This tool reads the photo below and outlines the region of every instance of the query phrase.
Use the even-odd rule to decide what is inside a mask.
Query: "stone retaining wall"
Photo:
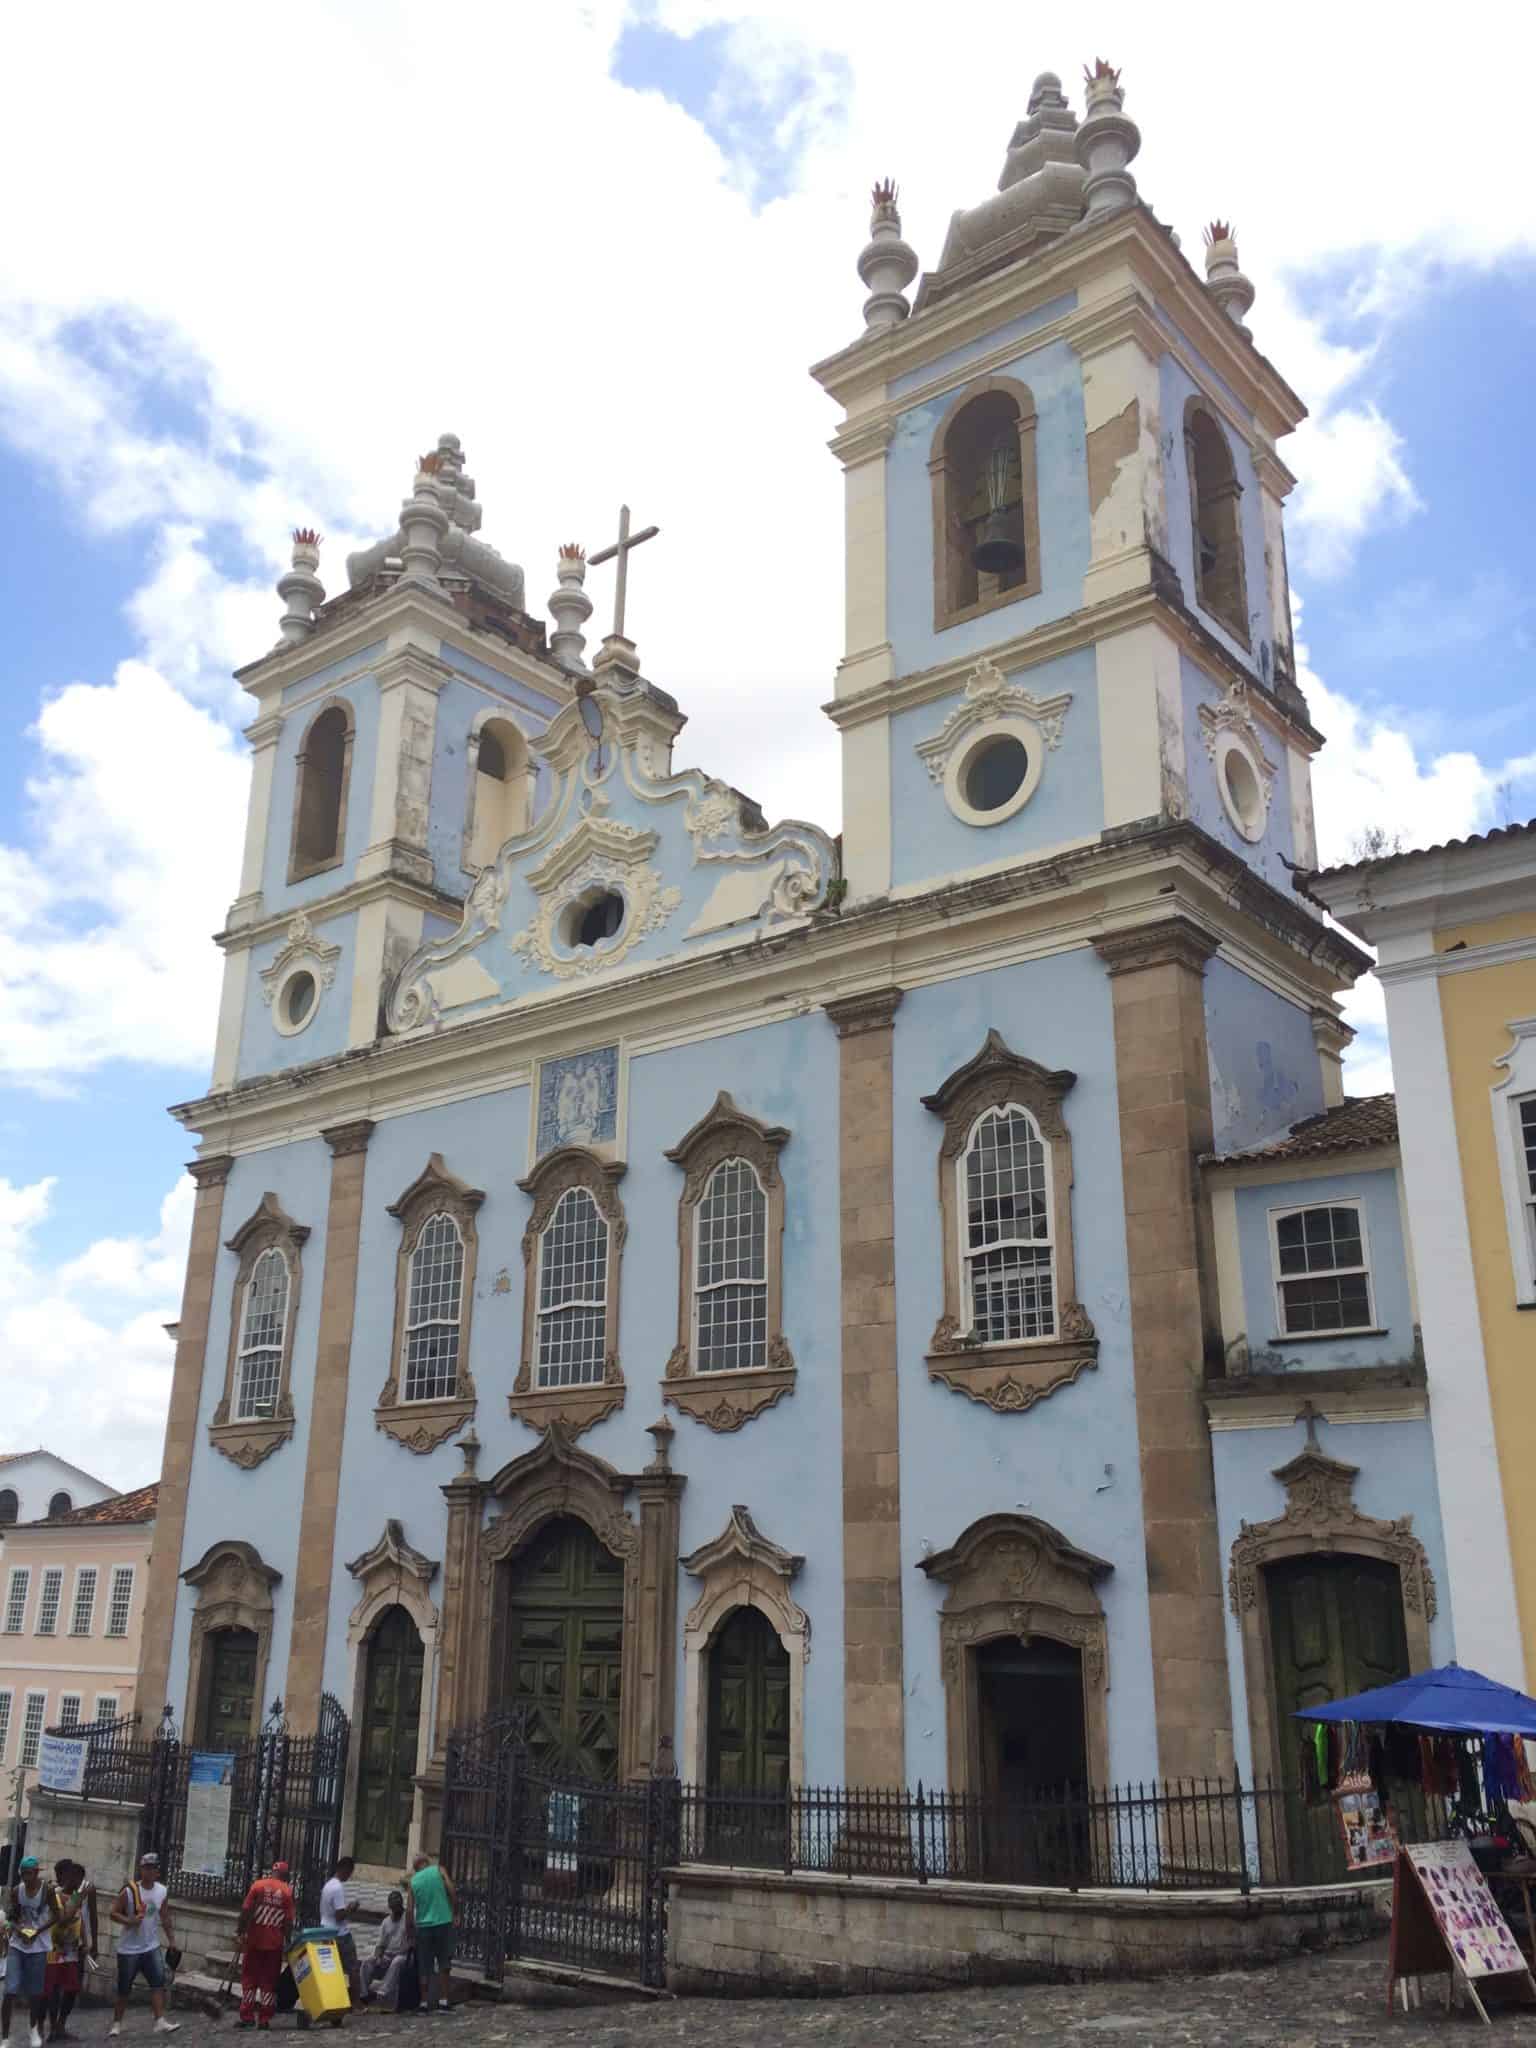
[[[1369,1938],[1383,1928],[1390,1908],[1390,1884],[1269,1891],[1178,1894],[1063,1890],[753,1871],[688,1865],[669,1872],[668,1985],[677,1992],[754,1995],[884,1992],[981,1983],[1044,1981],[1228,1969],[1265,1962],[1285,1954]]]

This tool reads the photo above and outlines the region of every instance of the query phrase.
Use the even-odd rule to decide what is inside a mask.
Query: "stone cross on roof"
[[[628,554],[633,548],[658,535],[659,527],[652,525],[631,536],[630,529],[630,509],[627,504],[621,506],[618,538],[616,542],[588,557],[588,566],[600,565],[611,559],[617,558],[614,618],[611,638],[620,639],[624,638],[627,588]]]

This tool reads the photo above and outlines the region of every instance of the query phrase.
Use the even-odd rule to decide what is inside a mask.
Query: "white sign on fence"
[[[193,1752],[189,1762],[184,1841],[181,1867],[183,1872],[223,1878],[228,1854],[234,1756],[228,1753]]]
[[[41,1739],[38,1757],[39,1785],[46,1790],[77,1794],[82,1793],[88,1746],[86,1739],[44,1734]]]

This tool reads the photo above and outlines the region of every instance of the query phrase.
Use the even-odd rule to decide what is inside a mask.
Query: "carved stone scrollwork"
[[[764,1124],[739,1107],[723,1090],[710,1109],[665,1156],[685,1173],[678,1214],[679,1250],[678,1341],[664,1366],[663,1399],[716,1432],[732,1433],[791,1392],[796,1378],[795,1361],[782,1329],[782,1251],[786,1198],[778,1159],[790,1135],[785,1127]],[[765,1199],[764,1276],[767,1337],[763,1365],[736,1370],[696,1372],[693,1363],[696,1212],[718,1167],[732,1159],[744,1160],[754,1174]]]
[[[763,1614],[774,1629],[790,1660],[790,1781],[804,1781],[804,1672],[811,1655],[811,1623],[788,1589],[805,1561],[763,1536],[746,1506],[736,1505],[720,1535],[681,1560],[685,1570],[701,1581],[701,1592],[684,1619],[684,1770],[703,1783],[708,1771],[708,1651],[722,1624],[740,1607],[753,1607]]]
[[[1001,1414],[1023,1413],[1097,1364],[1099,1343],[1091,1317],[1076,1296],[1071,1200],[1073,1172],[1070,1135],[1061,1104],[1077,1078],[1070,1070],[1048,1070],[1011,1050],[997,1032],[990,1029],[981,1050],[922,1102],[945,1124],[938,1162],[943,1258],[943,1307],[929,1342],[928,1377]],[[961,1183],[964,1155],[978,1117],[1014,1103],[1029,1111],[1047,1147],[1054,1223],[1056,1330],[1045,1338],[983,1344],[971,1334],[961,1245],[965,1206]]]
[[[947,1698],[949,1779],[952,1790],[982,1790],[980,1704],[974,1656],[967,1654],[988,1641],[1010,1637],[1026,1642],[1038,1637],[1067,1645],[1080,1651],[1089,1774],[1093,1784],[1108,1783],[1107,1710],[1107,1625],[1095,1586],[1113,1569],[1107,1561],[1076,1549],[1049,1524],[1026,1515],[1000,1513],[974,1522],[952,1547],[920,1560],[920,1570],[949,1589],[939,1620],[941,1663]]]
[[[622,1162],[603,1158],[581,1146],[565,1145],[547,1154],[518,1186],[533,1199],[533,1209],[523,1235],[524,1299],[521,1361],[509,1398],[509,1412],[537,1430],[555,1426],[576,1436],[623,1406],[626,1390],[617,1347],[622,1256],[628,1227],[616,1185],[626,1171]],[[572,1387],[537,1385],[539,1244],[563,1197],[573,1189],[584,1189],[591,1197],[607,1229],[604,1350],[601,1377]]]
[[[465,1425],[475,1413],[476,1387],[468,1366],[470,1331],[478,1246],[476,1215],[486,1196],[450,1172],[441,1155],[433,1152],[423,1170],[386,1212],[403,1225],[397,1260],[395,1315],[390,1369],[375,1404],[375,1426],[413,1453],[427,1454]],[[443,1214],[453,1219],[463,1248],[455,1387],[451,1393],[426,1399],[406,1399],[404,1365],[413,1255],[430,1220]]]

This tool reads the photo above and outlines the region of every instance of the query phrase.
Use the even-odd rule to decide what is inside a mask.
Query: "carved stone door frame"
[[[745,1506],[735,1506],[721,1534],[682,1560],[683,1568],[701,1581],[701,1592],[684,1619],[684,1713],[680,1763],[684,1776],[701,1785],[707,1781],[709,1746],[709,1651],[712,1643],[729,1616],[747,1606],[761,1612],[772,1626],[788,1656],[790,1668],[789,1770],[791,1784],[805,1783],[805,1667],[810,1655],[811,1624],[807,1615],[790,1594],[790,1583],[803,1566],[804,1557],[785,1551],[762,1534]]]
[[[223,1630],[248,1629],[256,1639],[254,1734],[264,1720],[269,1702],[266,1693],[273,1627],[272,1588],[281,1581],[282,1573],[266,1564],[254,1546],[240,1539],[223,1539],[212,1544],[199,1560],[180,1575],[196,1592],[190,1627],[188,1675],[183,1727],[188,1740],[200,1740],[203,1709],[212,1666],[211,1637]],[[158,1708],[145,1701],[145,1711],[158,1713]]]

